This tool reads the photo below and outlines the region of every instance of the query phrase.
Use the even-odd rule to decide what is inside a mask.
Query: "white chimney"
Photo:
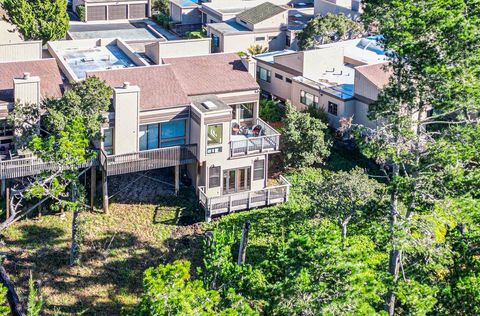
[[[138,132],[140,103],[140,89],[138,86],[132,85],[128,82],[124,82],[122,87],[113,89],[113,101],[115,121],[114,136],[114,142],[115,154],[123,154],[137,152],[138,150]]]
[[[41,99],[40,90],[40,77],[36,76],[31,76],[30,72],[24,72],[21,78],[14,79],[14,100],[15,102],[19,101],[23,103],[39,104]]]

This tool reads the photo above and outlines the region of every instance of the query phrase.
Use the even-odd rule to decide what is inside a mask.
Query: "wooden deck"
[[[206,213],[206,220],[209,222],[212,216],[226,214],[238,211],[261,207],[282,203],[288,201],[289,189],[291,185],[284,177],[280,176],[279,180],[280,184],[276,186],[268,187],[259,191],[254,191],[242,192],[214,197],[207,197],[205,193],[205,187],[199,187],[199,200]]]
[[[101,151],[99,158],[100,164],[107,174],[107,176],[117,175],[163,168],[170,167],[192,163],[197,160],[197,147],[196,143],[191,145],[186,145],[162,148],[125,154],[107,156],[104,151]]]
[[[57,170],[61,168],[61,166],[55,163],[48,162],[44,162],[37,158],[33,157],[31,158],[26,158],[0,161],[0,179],[9,179],[22,177],[31,176],[39,174],[44,171],[50,171]],[[92,166],[96,164],[95,160],[89,162],[77,167],[80,168],[87,168]]]

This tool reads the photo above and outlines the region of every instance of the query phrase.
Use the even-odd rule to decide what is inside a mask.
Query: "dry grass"
[[[30,269],[41,286],[41,291],[47,302],[45,309],[47,315],[57,314],[110,315],[119,315],[122,308],[128,308],[136,305],[141,289],[143,271],[147,268],[179,258],[188,258],[198,263],[199,237],[202,232],[200,224],[190,224],[200,217],[197,209],[192,209],[192,205],[196,205],[192,197],[188,195],[177,198],[165,198],[157,204],[111,204],[109,216],[96,212],[83,212],[81,216],[84,238],[81,250],[81,264],[76,267],[68,267],[68,260],[71,231],[71,213],[63,214],[45,215],[40,218],[25,220],[15,224],[1,234],[3,242],[1,251],[8,254],[5,266],[20,291],[24,296]]]

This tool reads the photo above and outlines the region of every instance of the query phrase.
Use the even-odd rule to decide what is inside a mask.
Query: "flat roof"
[[[74,40],[83,39],[113,38],[121,38],[126,41],[153,40],[157,40],[161,38],[161,35],[157,34],[156,31],[149,28],[148,23],[144,22],[124,22],[126,23],[90,24],[92,23],[84,24],[74,24],[70,26],[69,33]]]
[[[57,52],[69,66],[78,78],[82,79],[86,77],[86,72],[114,69],[134,67],[137,65],[116,45],[110,44],[105,46],[86,47],[78,48],[67,48],[58,50]]]
[[[195,7],[199,6],[199,0],[171,0],[171,2],[181,7],[182,8],[188,8]]]
[[[297,51],[291,50],[286,49],[286,50],[277,51],[269,52],[261,54],[255,55],[254,58],[258,60],[262,61],[266,63],[270,63],[273,64],[274,62],[274,57],[279,56],[286,55],[290,54],[297,53]]]
[[[208,113],[222,111],[232,111],[232,108],[228,105],[226,104],[216,96],[212,94],[208,95],[195,96],[191,97],[191,100],[197,109],[203,113]],[[203,105],[204,102],[210,102],[215,106],[217,107],[214,108],[208,108]]]
[[[253,32],[240,24],[234,21],[227,21],[229,22],[224,22],[207,24],[208,26],[217,31],[223,34],[228,34],[244,32]]]

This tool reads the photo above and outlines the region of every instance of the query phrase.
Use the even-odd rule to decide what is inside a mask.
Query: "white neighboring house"
[[[299,110],[303,110],[310,106],[323,109],[328,115],[330,126],[336,128],[341,127],[341,120],[351,118],[354,124],[362,124],[368,127],[375,128],[380,122],[368,120],[368,105],[376,100],[379,90],[389,81],[390,73],[386,68],[386,57],[382,49],[373,38],[365,38],[324,45],[313,50],[299,52],[288,50],[273,52],[254,56],[250,66],[256,68],[256,78],[264,94],[280,100],[289,100]]]

